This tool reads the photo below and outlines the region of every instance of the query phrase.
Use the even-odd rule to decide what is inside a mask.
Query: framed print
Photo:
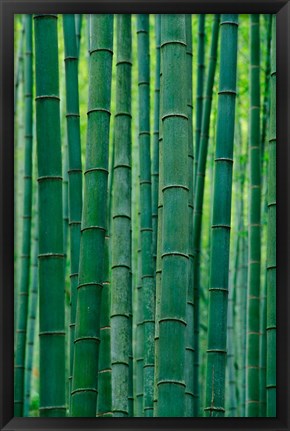
[[[289,271],[289,81],[289,1],[224,2],[98,2],[1,1],[1,247],[1,395],[1,430],[88,429],[289,429]]]

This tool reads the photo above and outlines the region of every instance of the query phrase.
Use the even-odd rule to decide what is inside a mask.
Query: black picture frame
[[[290,75],[290,1],[280,0],[242,0],[238,2],[231,0],[218,1],[168,0],[127,1],[117,0],[87,0],[83,2],[72,0],[59,1],[53,0],[36,0],[24,1],[0,0],[1,56],[0,131],[1,135],[0,152],[0,197],[1,201],[0,222],[0,323],[0,430],[80,430],[90,429],[103,430],[116,430],[120,429],[137,430],[202,429],[213,430],[217,429],[250,430],[289,430],[290,393],[289,374],[289,350],[290,344],[289,317],[290,311],[289,296],[289,233],[290,199],[289,195],[290,149],[289,133],[290,117],[289,105],[290,101],[289,79]],[[277,418],[91,418],[13,418],[13,337],[14,331],[13,314],[14,300],[13,296],[14,246],[14,161],[13,138],[14,119],[13,110],[14,16],[17,13],[101,13],[277,13],[277,204],[277,383]]]

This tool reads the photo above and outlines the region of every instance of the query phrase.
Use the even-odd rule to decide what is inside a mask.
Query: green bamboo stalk
[[[193,136],[192,113],[193,106],[192,95],[192,15],[188,13],[185,17],[186,27],[186,60],[187,96],[188,135],[188,184],[189,188],[188,203],[188,216],[189,234],[188,232],[189,247],[188,251],[189,255],[188,280],[186,314],[186,320],[187,324],[186,329],[186,334],[185,371],[185,382],[186,386],[185,393],[185,416],[192,417],[194,412],[194,332],[194,286],[193,282],[194,266],[193,243],[193,171],[194,162],[193,149]]]
[[[211,254],[210,269],[209,308],[206,392],[206,404],[205,411],[207,416],[221,417],[225,414],[224,403],[226,352],[227,305],[230,233],[231,197],[233,152],[235,113],[236,85],[238,15],[224,13],[221,17],[221,42],[220,73],[216,146],[214,189],[213,211],[212,218]]]
[[[154,314],[154,295],[155,293],[152,248],[152,212],[151,179],[150,142],[150,99],[149,95],[150,83],[149,17],[149,15],[139,14],[137,18],[138,63],[139,123],[139,143],[140,165],[140,207],[141,215],[140,224],[141,246],[142,272],[142,291],[143,313],[144,346],[143,381],[143,389],[144,397],[143,402],[144,416],[153,416],[153,393],[154,371],[154,331],[155,327]]]
[[[271,46],[271,39],[272,19],[272,15],[267,15],[267,41],[266,50],[265,73],[265,86],[264,90],[263,109],[262,117],[261,134],[261,160],[263,161],[264,157],[264,153],[266,138],[266,134],[268,122],[269,114],[269,100],[270,78],[271,58],[270,54]]]
[[[97,415],[100,417],[112,417],[112,385],[111,348],[111,324],[110,320],[111,300],[110,278],[109,269],[110,265],[109,258],[110,238],[108,229],[105,238],[104,263],[104,277],[101,307],[100,334],[100,356],[99,361],[98,384]]]
[[[130,316],[132,312],[130,307],[132,294],[131,285],[131,179],[131,75],[132,62],[131,57],[131,14],[118,14],[117,19],[117,32],[116,95],[115,136],[114,189],[112,204],[112,265],[111,310],[111,341],[112,363],[112,411],[114,417],[124,417],[129,415],[129,387],[132,376],[129,371],[129,353],[132,342],[130,327],[131,323]]]
[[[18,311],[16,335],[16,348],[14,372],[14,412],[15,416],[23,416],[24,394],[24,382],[25,360],[27,325],[28,297],[29,289],[30,267],[31,227],[32,205],[32,150],[33,138],[32,133],[33,119],[32,96],[33,86],[32,63],[32,15],[25,15],[25,48],[24,71],[25,109],[25,149],[24,172],[23,183],[24,183],[23,206],[23,220],[22,229],[23,233],[22,240],[21,273],[20,283],[18,295]]]
[[[25,15],[23,15],[22,20],[22,24],[21,33],[19,37],[19,41],[17,55],[17,63],[15,68],[14,85],[14,116],[16,113],[17,104],[18,98],[18,91],[22,77],[23,77],[23,62],[24,58],[23,57],[25,38]]]
[[[141,239],[139,234],[138,249],[137,253],[138,265],[138,276],[136,289],[137,291],[136,295],[137,299],[136,336],[137,345],[136,348],[136,417],[143,417],[143,376],[144,354],[143,350],[144,348],[144,341],[143,318],[143,303],[142,278],[141,280],[142,274],[141,247]],[[140,213],[138,213],[139,219],[140,221]]]
[[[228,384],[227,390],[228,392],[228,416],[233,417],[237,416],[237,410],[236,387],[235,375],[234,364],[234,305],[234,285],[230,284],[229,288],[228,311],[227,334],[227,351],[228,349],[227,358],[227,362]]]
[[[37,206],[38,204],[37,199],[36,186],[33,191],[35,198],[35,203],[34,216],[35,224],[33,230],[31,269],[31,281],[29,289],[28,319],[27,326],[26,352],[25,361],[25,371],[24,394],[25,397],[24,402],[24,409],[23,416],[29,416],[29,409],[31,397],[32,375],[34,344],[36,325],[36,320],[38,296],[38,251],[39,253],[38,244],[38,219]]]
[[[195,338],[194,345],[194,393],[195,397],[194,408],[194,416],[198,416],[199,408],[199,388],[200,384],[199,379],[199,314],[200,268],[200,250],[201,234],[202,212],[204,193],[204,187],[206,163],[208,150],[210,119],[213,87],[216,67],[218,42],[219,31],[220,15],[215,15],[212,28],[212,35],[207,79],[205,91],[204,106],[202,120],[200,146],[198,165],[197,164],[195,196],[194,198],[193,237],[194,261],[195,261],[194,270],[194,338]]]
[[[82,23],[83,15],[81,14],[76,14],[74,15],[75,21],[75,31],[76,37],[77,53],[77,57],[79,57],[81,42],[81,35]]]
[[[63,250],[62,197],[62,182],[59,98],[57,23],[57,15],[34,15],[35,29],[35,55],[36,89],[37,150],[38,162],[39,230],[39,314],[40,348],[40,415],[54,417],[65,416],[65,343],[64,320],[64,289]]]
[[[152,226],[153,230],[152,241],[154,270],[156,271],[157,249],[157,241],[158,219],[158,200],[159,166],[159,126],[160,104],[160,14],[155,14],[155,33],[156,55],[155,81],[154,104],[154,119],[153,142],[153,150],[152,173]]]
[[[198,42],[197,65],[197,76],[196,99],[196,107],[195,130],[195,184],[196,180],[197,169],[200,147],[201,129],[202,121],[203,99],[204,75],[205,66],[204,62],[205,52],[205,14],[200,14],[198,18]]]
[[[260,45],[259,14],[251,15],[250,34],[250,135],[249,143],[250,163],[250,197],[249,203],[250,207],[249,216],[249,238],[248,293],[247,316],[247,350],[246,397],[246,416],[255,417],[259,416],[259,354],[260,332],[260,271],[261,249],[261,171],[260,152],[261,148],[260,137]]]
[[[161,255],[162,253],[162,237],[163,215],[163,195],[162,191],[163,185],[163,138],[162,117],[163,113],[162,104],[163,106],[162,97],[162,93],[163,89],[162,84],[163,80],[162,75],[162,59],[160,54],[160,83],[159,116],[159,140],[158,144],[159,148],[159,171],[158,194],[158,223],[157,228],[156,273],[156,287],[155,310],[155,336],[154,340],[155,344],[155,363],[154,386],[154,416],[156,417],[158,414],[157,408],[158,404],[158,385],[157,387],[159,373],[158,369],[159,363],[159,322],[160,318],[161,296],[162,263]],[[161,42],[161,16],[160,13],[158,23],[160,35],[160,44]]]
[[[71,393],[72,379],[73,357],[74,344],[77,289],[78,282],[81,227],[82,203],[82,176],[81,153],[80,130],[79,100],[78,83],[78,57],[77,40],[75,30],[75,16],[71,14],[63,14],[63,25],[65,56],[65,71],[66,93],[66,116],[68,151],[68,164],[67,168],[68,178],[68,190],[70,249],[70,285],[71,289],[70,298],[71,303],[70,318],[70,350],[69,389],[69,393]]]
[[[188,221],[188,119],[187,94],[186,63],[186,34],[185,15],[163,14],[161,18],[161,50],[163,74],[162,110],[163,148],[164,153],[163,162],[163,213],[162,246],[161,254],[162,264],[161,301],[159,327],[158,384],[158,401],[157,408],[158,416],[184,416],[185,408],[185,384],[184,377],[185,355],[186,303],[188,280],[188,234],[189,230]]]
[[[96,412],[100,327],[101,295],[104,278],[103,270],[104,264],[104,248],[106,225],[109,139],[111,86],[113,45],[113,14],[99,14],[91,15],[89,91],[88,114],[88,129],[86,155],[86,164],[81,232],[79,274],[77,300],[73,372],[72,393],[72,416],[95,417]]]
[[[267,369],[266,373],[267,405],[267,417],[276,417],[276,324],[276,18],[274,14],[272,18],[272,35],[271,58],[270,98],[270,113],[269,136],[269,153],[268,176],[268,226],[267,249],[267,325],[266,329],[267,335]]]
[[[259,354],[260,362],[259,366],[260,368],[260,377],[259,375],[260,380],[259,397],[260,402],[259,417],[266,417],[266,410],[267,405],[266,400],[266,367],[267,347],[266,343],[267,307],[266,291],[267,289],[266,282],[267,284],[267,278],[266,276],[263,288],[261,290],[260,318],[260,334],[261,332],[260,340],[260,344],[259,348],[260,348]]]

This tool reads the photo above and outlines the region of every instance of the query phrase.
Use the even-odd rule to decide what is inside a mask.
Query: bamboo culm
[[[206,393],[206,401],[205,412],[206,416],[223,417],[225,412],[224,403],[226,355],[226,340],[228,292],[229,254],[230,236],[231,198],[233,151],[235,115],[236,83],[237,53],[238,15],[224,14],[221,18],[221,43],[219,88],[215,167],[212,223],[211,246],[210,273],[209,300],[208,339],[207,360]]]
[[[159,127],[160,105],[160,14],[155,15],[155,26],[156,56],[155,82],[154,101],[154,119],[153,142],[153,150],[152,173],[152,227],[153,229],[152,242],[154,265],[154,269],[156,272],[157,246],[158,224],[158,194],[159,172]]]
[[[184,374],[185,356],[186,304],[188,280],[188,234],[189,230],[188,221],[188,196],[189,192],[188,175],[188,125],[187,86],[188,82],[184,77],[186,73],[186,34],[185,15],[163,14],[161,18],[162,106],[163,148],[162,170],[163,176],[163,217],[161,259],[162,265],[161,298],[159,329],[158,375],[157,386],[158,397],[157,410],[158,416],[183,416],[185,409],[185,378]]]
[[[194,349],[194,392],[195,396],[194,409],[194,416],[198,416],[199,410],[199,322],[199,302],[200,280],[200,250],[202,218],[202,212],[204,193],[204,189],[205,173],[208,148],[211,108],[212,104],[212,95],[216,68],[218,41],[219,33],[220,15],[215,15],[212,30],[212,35],[210,51],[210,59],[205,92],[205,96],[202,119],[199,157],[197,166],[194,202],[193,227],[193,242],[194,264]]]
[[[260,135],[260,37],[259,14],[251,15],[250,36],[250,135],[249,143],[250,165],[250,198],[249,203],[250,207],[249,212],[249,249],[248,282],[247,317],[247,353],[246,394],[246,415],[250,417],[255,417],[259,416],[259,374],[260,376],[259,361],[260,327],[260,277],[261,255],[261,169],[260,152],[261,148]]]
[[[56,417],[65,416],[66,412],[65,397],[65,343],[64,320],[64,268],[63,239],[62,176],[60,125],[59,92],[58,57],[57,15],[34,15],[35,33],[35,62],[36,84],[36,113],[37,135],[39,213],[39,289],[40,383],[40,416],[47,417]]]
[[[269,136],[269,154],[268,177],[268,227],[267,250],[267,324],[266,328],[267,340],[267,356],[266,385],[267,417],[276,417],[276,355],[272,353],[276,351],[276,18],[273,14],[272,21],[272,34],[271,57],[270,97],[270,113]]]
[[[104,252],[107,210],[107,196],[110,113],[113,43],[113,14],[99,14],[90,16],[90,60],[89,83],[88,120],[86,156],[86,169],[84,175],[84,195],[81,230],[80,254],[75,333],[71,410],[73,416],[96,417],[100,331],[101,297],[104,278]],[[86,367],[82,367],[85,362]]]
[[[140,224],[141,246],[142,276],[142,295],[144,343],[143,384],[143,406],[144,416],[153,416],[153,393],[154,371],[154,332],[155,328],[154,311],[154,301],[155,293],[153,263],[152,246],[152,207],[151,184],[150,134],[150,102],[149,91],[150,87],[149,36],[149,15],[143,14],[138,14],[137,19],[138,64],[138,82],[139,104],[139,144],[140,166]]]
[[[161,261],[162,239],[163,208],[163,195],[162,191],[163,183],[163,175],[162,171],[163,161],[163,144],[162,121],[162,71],[161,60],[162,60],[160,52],[161,34],[161,15],[159,14],[156,18],[156,24],[158,33],[159,53],[160,57],[159,74],[160,95],[159,100],[159,124],[158,122],[159,131],[158,137],[159,161],[158,196],[157,238],[156,259],[156,274],[155,278],[156,282],[155,311],[155,334],[154,338],[155,358],[154,390],[154,416],[157,416],[158,390],[157,386],[158,378],[158,368],[159,360],[158,362],[159,350],[159,324],[161,300],[161,280],[162,270]]]
[[[194,198],[193,193],[193,165],[194,161],[193,148],[193,136],[192,113],[193,106],[192,95],[192,15],[188,13],[185,17],[186,21],[186,63],[186,77],[188,82],[187,99],[188,131],[188,185],[189,189],[188,200],[189,249],[188,250],[189,257],[188,278],[187,303],[186,306],[186,320],[187,324],[186,329],[186,348],[185,359],[186,363],[185,372],[185,382],[186,386],[185,395],[185,416],[193,417],[194,411],[194,288],[193,281],[194,267],[193,244],[193,202]]]
[[[25,48],[24,71],[25,109],[25,150],[24,171],[23,216],[23,222],[22,229],[23,233],[22,240],[21,269],[21,275],[18,296],[18,306],[16,336],[16,350],[14,372],[14,412],[15,416],[23,416],[24,394],[24,381],[27,319],[30,270],[31,227],[32,205],[32,151],[33,137],[32,135],[33,121],[32,93],[33,89],[32,61],[32,15],[25,15]]]
[[[196,107],[195,130],[195,183],[196,181],[197,167],[199,155],[200,147],[201,129],[202,121],[203,99],[204,75],[205,66],[204,62],[205,54],[205,22],[206,14],[200,14],[198,18],[198,45],[197,62],[198,60],[197,69],[197,76],[196,99]]]
[[[131,320],[132,311],[131,266],[131,116],[131,71],[132,67],[131,52],[131,14],[118,14],[117,19],[117,52],[116,75],[117,86],[116,91],[115,136],[114,159],[114,191],[112,199],[112,250],[111,295],[111,332],[112,376],[112,412],[114,417],[125,417],[129,415],[129,388],[132,377],[129,362],[130,345],[132,345]]]
[[[68,150],[68,191],[70,250],[70,332],[70,357],[69,380],[69,391],[71,392],[75,327],[76,305],[79,265],[79,251],[80,247],[82,204],[82,174],[81,153],[80,130],[79,98],[78,85],[78,56],[75,19],[75,15],[71,14],[63,14],[63,24],[65,55],[65,71],[66,93],[66,119]]]

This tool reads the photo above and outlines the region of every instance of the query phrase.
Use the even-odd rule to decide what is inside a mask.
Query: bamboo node
[[[115,214],[117,215],[113,215],[112,218],[112,219],[119,218],[125,218],[129,220],[131,220],[131,217],[125,214]]]
[[[116,62],[116,66],[124,64],[126,64],[130,66],[132,66],[132,61],[128,60],[120,60]]]
[[[177,44],[187,47],[187,45],[184,41],[180,40],[169,40],[171,41],[166,41],[162,43],[161,43],[160,47],[162,48],[166,46],[166,45],[170,45],[173,44],[171,45]]]
[[[55,336],[55,335],[59,336],[63,336],[65,335],[65,331],[40,331],[39,334],[39,336]]]
[[[67,113],[65,116],[67,117],[65,118],[74,117],[80,118],[80,114],[78,113]]]
[[[145,135],[149,135],[150,137],[150,131],[140,131],[138,135],[140,136]]]
[[[149,84],[149,81],[139,81],[138,84],[138,86],[145,85],[149,86],[150,82]]]
[[[149,180],[142,180],[138,183],[141,185],[146,184],[150,184],[151,186],[151,181]]]
[[[234,25],[238,27],[239,25],[237,21],[221,21],[220,24],[221,25],[229,24]]]
[[[272,330],[276,330],[276,325],[271,325],[273,326],[267,326],[266,329],[267,331]]]
[[[163,322],[177,322],[183,324],[185,326],[187,326],[187,324],[183,319],[176,317],[167,317],[163,318],[160,318],[159,320],[159,324]]]
[[[140,232],[143,232],[148,231],[149,232],[153,232],[153,229],[151,228],[140,228]]]
[[[131,318],[130,317],[129,313],[122,313],[122,315],[119,311],[119,313],[112,313],[110,316],[111,318],[116,317],[123,317],[127,319]]]
[[[95,229],[96,230],[100,230],[106,232],[106,228],[103,228],[105,227],[94,225],[96,226],[91,226],[83,227],[81,230],[81,232],[83,232],[87,230],[91,230]]]
[[[230,225],[222,224],[215,224],[217,225],[212,225],[212,229],[219,228],[224,228],[230,230],[231,228],[231,226]]]
[[[79,289],[91,286],[100,287],[98,288],[103,288],[103,287],[102,283],[94,282],[86,282],[88,283],[83,283],[78,285],[77,289],[79,290]]]
[[[215,158],[215,162],[219,162],[222,161],[228,162],[232,164],[233,164],[233,159],[225,157],[218,157],[220,158]]]
[[[76,225],[81,225],[81,221],[69,221],[68,225],[69,223],[69,226]]]
[[[100,338],[96,336],[85,336],[81,337],[75,338],[74,342],[75,344],[82,341],[94,341],[98,343],[100,343]]]
[[[34,19],[39,18],[44,18],[49,17],[58,19],[57,18],[57,14],[35,14],[33,17]]]
[[[85,175],[92,172],[99,172],[97,171],[103,172],[107,174],[109,174],[109,173],[108,169],[100,167],[96,167],[94,168],[90,168],[85,171],[84,174]]]
[[[163,121],[168,118],[174,117],[181,118],[188,120],[188,116],[182,113],[170,113],[163,115],[161,119]]]
[[[39,254],[38,257],[39,259],[46,258],[51,258],[49,257],[56,258],[63,258],[64,256],[64,254],[62,253],[41,253],[43,254]]]
[[[95,388],[77,388],[79,389],[75,389],[71,391],[71,395],[73,395],[80,392],[93,392],[98,393],[97,389]]]
[[[180,184],[171,184],[167,185],[162,188],[162,192],[163,192],[168,189],[173,188],[178,188],[183,189],[187,191],[189,191],[189,188],[187,186]]]
[[[222,291],[228,294],[229,292],[227,288],[216,287],[212,287],[207,290],[212,291]]]
[[[126,168],[131,170],[131,166],[127,164],[117,164],[119,165],[115,165],[113,169],[122,168]]]
[[[120,116],[126,116],[130,118],[131,120],[132,118],[132,117],[131,113],[127,112],[118,112],[115,114],[115,118],[119,117]]]
[[[185,259],[189,259],[189,258],[188,254],[182,253],[183,252],[174,251],[172,252],[166,252],[161,255],[161,259],[162,258],[169,256],[179,256],[187,258]]]
[[[55,95],[40,95],[35,97],[35,101],[49,99],[60,101],[60,100],[59,96]]]
[[[63,178],[60,176],[40,176],[42,177],[38,177],[37,181],[40,182],[47,180],[58,181],[62,181]]]
[[[111,364],[114,365],[124,365],[128,367],[129,367],[129,363],[124,361],[118,360],[116,361],[112,361]]]
[[[114,264],[116,265],[112,265],[111,268],[111,269],[120,268],[125,268],[129,270],[130,270],[130,266],[125,264]]]
[[[218,91],[218,95],[222,95],[223,94],[228,95],[232,95],[236,96],[237,94],[238,93],[234,90],[227,89],[229,90],[222,90]]]
[[[79,57],[73,56],[67,56],[64,58],[64,62],[68,61],[69,60],[76,60],[77,62],[78,58]]]
[[[61,410],[66,410],[66,406],[48,406],[44,407],[39,407],[39,410],[43,411],[46,410],[56,410],[54,409]]]
[[[214,411],[225,412],[225,409],[223,407],[219,407],[212,406],[204,408],[204,411]]]
[[[227,354],[227,350],[221,349],[207,349],[207,353],[216,353]]]
[[[175,384],[183,387],[187,387],[186,386],[184,381],[180,381],[175,379],[164,379],[162,380],[161,380],[157,382],[157,386],[161,385],[162,384]]]
[[[108,48],[96,48],[92,50],[89,50],[89,54],[91,55],[96,52],[108,52],[113,55],[113,50]]]
[[[111,113],[110,110],[104,108],[98,107],[97,108],[93,108],[87,111],[87,115],[88,115],[95,112],[102,112],[107,113],[110,117]]]
[[[274,384],[270,384],[265,386],[267,387],[265,388],[270,389],[276,389],[276,385]]]
[[[14,368],[19,369],[25,369],[25,366],[21,365],[15,365]]]

